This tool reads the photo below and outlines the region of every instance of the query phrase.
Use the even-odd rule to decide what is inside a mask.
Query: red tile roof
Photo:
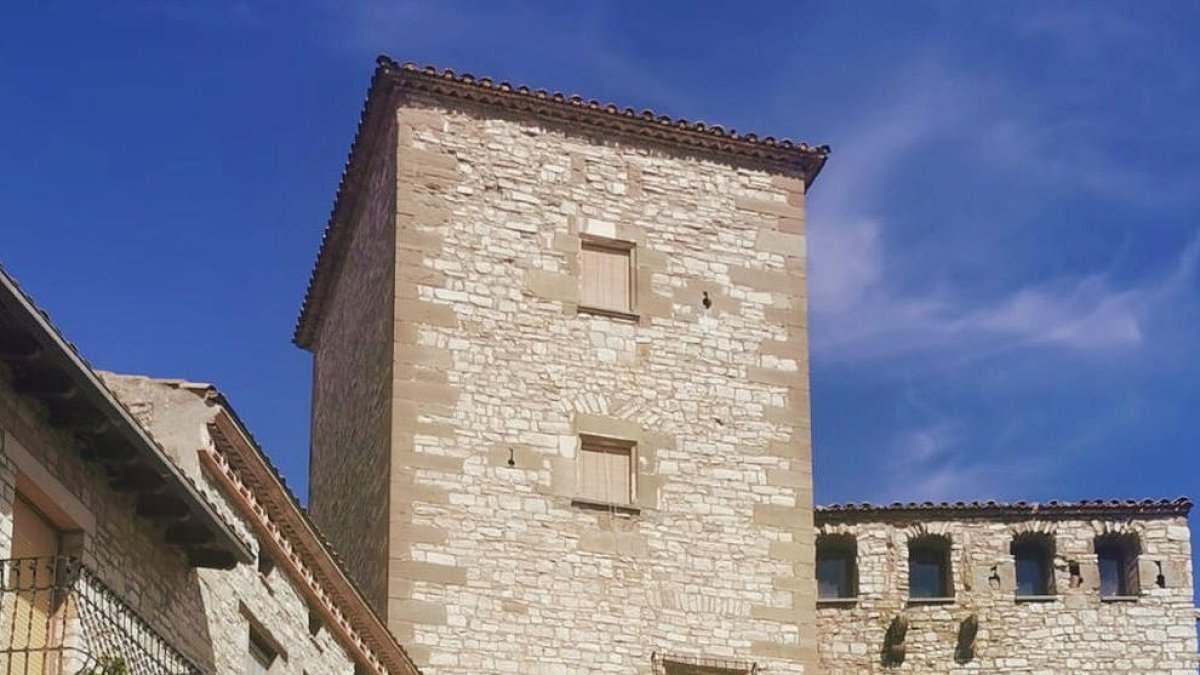
[[[1043,503],[1019,501],[1010,503],[993,501],[950,502],[896,502],[886,505],[846,503],[817,506],[815,514],[817,524],[850,520],[883,520],[895,517],[956,519],[961,518],[1017,517],[1102,518],[1150,516],[1186,516],[1192,507],[1192,502],[1184,496],[1173,500],[1083,500],[1076,502],[1051,501]]]

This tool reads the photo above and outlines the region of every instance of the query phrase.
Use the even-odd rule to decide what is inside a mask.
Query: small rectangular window
[[[634,446],[632,442],[589,436],[583,436],[578,461],[578,497],[585,501],[625,506],[632,504],[633,484],[633,454]]]
[[[1136,597],[1140,591],[1138,561],[1140,550],[1140,543],[1134,536],[1107,536],[1097,540],[1095,547],[1098,560],[1100,580],[1100,593],[1102,597]]]
[[[624,242],[587,240],[583,243],[581,249],[581,275],[580,306],[621,313],[631,313],[633,292],[632,271],[632,245]]]
[[[655,653],[652,657],[653,675],[750,675],[757,670],[754,664],[744,662],[721,659],[666,655]]]
[[[260,550],[258,555],[257,564],[257,568],[259,573],[264,576],[269,576],[275,567],[274,560],[264,550]]]
[[[252,627],[249,634],[247,669],[248,675],[267,675],[278,657],[277,653],[268,639]]]
[[[1024,535],[1013,540],[1009,550],[1014,557],[1016,589],[1016,597],[1039,597],[1054,595],[1053,570],[1053,543],[1048,537],[1037,535]]]
[[[914,599],[950,599],[954,594],[950,572],[950,542],[942,537],[929,536],[909,543],[909,596]]]
[[[816,568],[818,584],[818,598],[823,600],[850,599],[857,597],[856,550],[856,543],[852,537],[830,536],[823,536],[817,539],[816,552]]]

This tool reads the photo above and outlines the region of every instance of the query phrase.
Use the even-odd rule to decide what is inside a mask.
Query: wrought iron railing
[[[126,603],[76,558],[59,556],[0,560],[0,675],[203,675],[203,671],[156,632]]]

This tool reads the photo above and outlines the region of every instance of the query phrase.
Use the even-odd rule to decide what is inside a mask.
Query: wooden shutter
[[[582,249],[581,305],[624,312],[631,312],[631,251],[627,248],[610,247],[585,244]]]
[[[58,555],[59,533],[53,525],[23,498],[17,498],[13,506],[13,523],[12,558],[46,557]]]
[[[631,504],[632,469],[631,464],[632,447],[585,440],[581,449],[579,460],[579,497],[591,501],[621,505]]]
[[[1139,565],[1138,563],[1139,557],[1135,551],[1133,551],[1131,546],[1126,545],[1122,553],[1122,581],[1120,593],[1126,596],[1135,596],[1140,594]]]
[[[10,569],[8,583],[10,592],[6,593],[0,617],[6,630],[11,629],[11,634],[2,646],[14,652],[6,658],[0,658],[0,665],[6,672],[23,673],[43,673],[49,665],[45,649],[51,646],[52,636],[58,632],[53,625],[54,577],[56,566],[52,560],[45,560],[58,554],[59,536],[57,529],[30,504],[18,496],[13,505],[12,557],[17,559],[30,558],[42,558],[36,563],[17,563],[16,570]]]

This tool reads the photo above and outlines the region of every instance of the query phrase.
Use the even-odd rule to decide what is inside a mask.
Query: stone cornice
[[[1101,519],[1187,516],[1192,506],[1192,501],[1182,497],[1174,500],[1086,500],[1075,502],[1050,501],[1045,503],[1018,502],[1012,503],[990,501],[984,502],[913,502],[884,505],[847,503],[817,507],[814,514],[816,524],[856,521],[874,521],[918,519],[927,520],[1040,518],[1045,519]]]
[[[302,591],[309,603],[356,661],[380,675],[419,675],[420,671],[345,573],[329,546],[312,525],[280,481],[276,473],[228,411],[223,408],[209,426],[217,450],[200,450],[200,461],[255,531],[261,543],[267,546],[276,562]]]
[[[496,82],[486,77],[476,78],[468,74],[411,63],[400,64],[385,56],[379,56],[378,66],[397,88],[403,91],[418,91],[454,100],[462,100],[503,109],[526,116],[568,124],[575,129],[587,129],[748,159],[767,167],[802,176],[807,184],[816,178],[830,151],[828,145],[812,146],[806,143],[725,129],[721,126],[673,118],[647,110],[639,111],[610,104],[504,82]]]
[[[389,115],[397,98],[407,92],[416,92],[449,101],[498,109],[517,116],[559,124],[585,132],[615,135],[637,142],[650,143],[754,165],[798,177],[808,186],[823,168],[830,148],[725,129],[721,126],[670,118],[647,110],[640,112],[556,92],[549,92],[454,72],[400,63],[380,55],[361,113],[359,122],[301,308],[293,336],[295,345],[312,350],[326,300],[345,256],[361,201],[372,153],[391,122]]]

